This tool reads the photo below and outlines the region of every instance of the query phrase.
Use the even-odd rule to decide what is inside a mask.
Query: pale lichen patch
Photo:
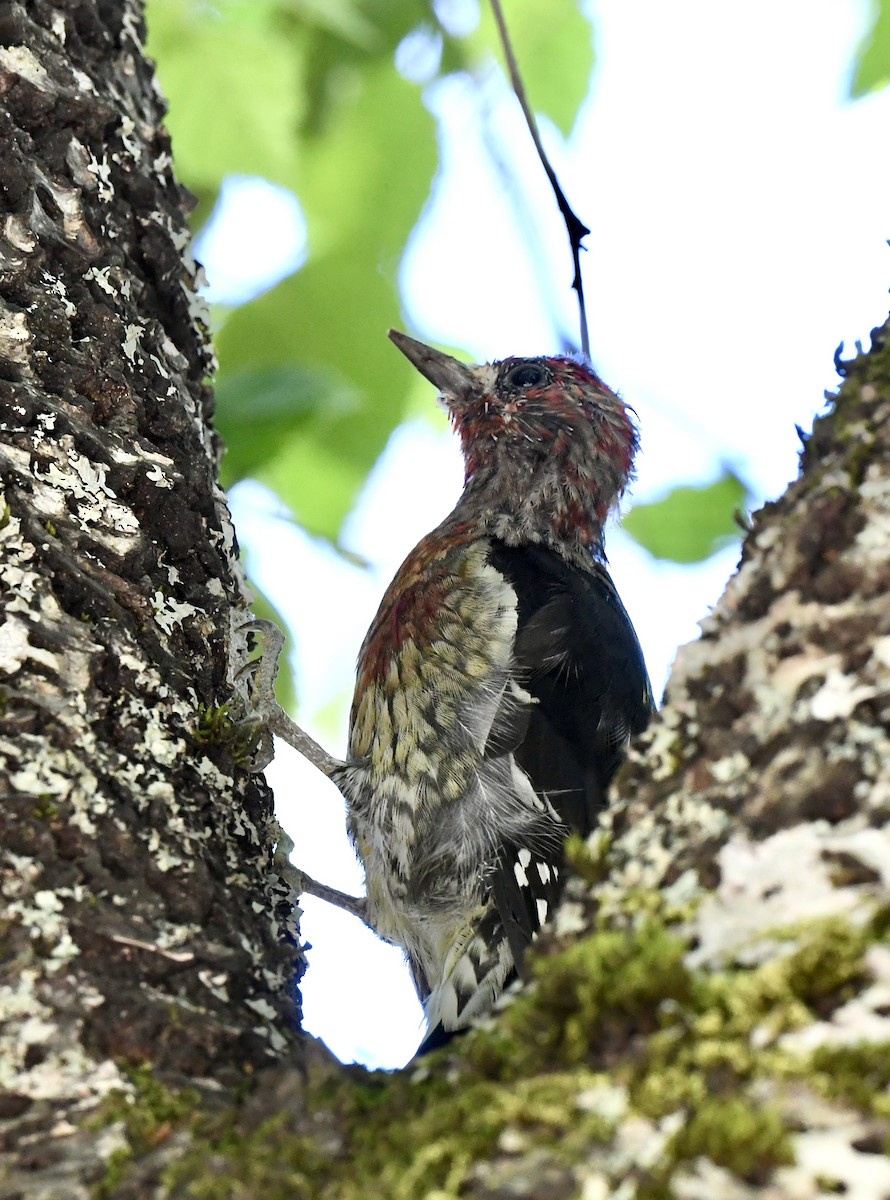
[[[29,347],[31,335],[24,312],[11,310],[0,304],[0,357],[14,363],[22,372],[25,379],[33,378],[30,362]]]
[[[820,1200],[827,1195],[842,1195],[847,1200],[885,1200],[890,1191],[890,1158],[856,1149],[856,1143],[865,1140],[870,1132],[867,1122],[838,1113],[832,1125],[810,1129],[796,1135],[794,1139],[795,1166],[779,1169],[776,1181],[783,1197]],[[828,1192],[818,1181],[828,1186]]]
[[[95,1062],[83,1049],[60,1038],[60,1030],[54,1012],[41,998],[40,977],[36,970],[26,969],[20,973],[17,987],[0,986],[0,1087],[15,1094],[25,1094],[36,1100],[89,1102],[90,1098],[100,1097],[126,1085],[115,1064],[106,1060]],[[34,1036],[28,1041],[18,1032],[23,1028],[30,1030]],[[40,1046],[40,1056],[30,1053],[35,1044]]]
[[[814,718],[825,722],[850,717],[858,705],[878,694],[878,688],[870,684],[858,683],[855,677],[845,675],[838,669],[832,668],[826,676],[823,684],[810,701],[810,710]]]
[[[0,627],[0,670],[12,675],[20,670],[28,660],[52,668],[57,665],[56,656],[43,648],[32,645],[30,641],[30,631],[28,625],[14,614],[10,614]]]
[[[0,70],[19,77],[41,91],[56,91],[55,87],[42,63],[37,59],[31,49],[24,45],[0,46]]]
[[[575,1103],[579,1110],[600,1115],[609,1123],[615,1124],[625,1116],[629,1107],[629,1096],[626,1088],[616,1084],[606,1075],[585,1087],[575,1098]]]
[[[171,596],[165,596],[161,591],[156,591],[152,598],[152,606],[155,618],[160,627],[169,635],[188,618],[199,614],[199,610],[189,603],[176,601]]]
[[[173,481],[162,472],[159,466],[153,465],[146,473],[146,479],[151,483],[158,487],[166,489],[170,489],[174,486]]]
[[[5,780],[2,933],[12,970],[0,990],[0,1086],[5,1087],[0,1175],[27,1144],[28,1178],[7,1185],[34,1195],[87,1194],[96,1179],[95,1160],[121,1147],[120,1133],[90,1134],[81,1120],[108,1089],[131,1090],[112,1062],[159,1057],[169,1069],[212,1074],[217,1064],[267,1063],[289,1034],[295,950],[286,890],[272,868],[268,793],[221,758],[212,765],[190,738],[198,705],[225,705],[221,630],[230,607],[246,613],[234,538],[222,491],[208,482],[220,448],[207,419],[204,367],[212,362],[204,330],[189,330],[185,298],[193,284],[177,253],[187,231],[148,68],[136,55],[141,9],[129,1],[76,13],[47,6],[13,5],[8,34],[30,33],[29,47],[0,46],[6,119],[13,124],[4,146],[17,212],[0,215],[6,306],[0,309],[0,352],[7,364],[0,459],[5,491],[0,498],[0,671],[0,779]],[[259,1010],[241,1007],[243,997],[260,1001]],[[220,917],[232,909],[233,931]]]
[[[37,242],[34,232],[26,222],[19,216],[15,214],[8,214],[2,218],[2,224],[3,238],[15,249],[30,254],[36,248]]]
[[[124,339],[122,345],[122,350],[125,356],[134,364],[137,356],[140,351],[140,346],[142,335],[142,331],[138,325],[131,323],[126,327]]]
[[[865,921],[875,905],[858,887],[835,887],[824,852],[841,852],[856,846],[856,828],[847,833],[819,824],[808,823],[780,832],[760,842],[753,841],[742,831],[733,834],[717,854],[721,877],[716,888],[705,897],[697,909],[692,925],[697,945],[689,956],[690,966],[722,966],[734,960],[752,963],[777,955],[776,932],[805,918],[812,921],[838,915]]]
[[[675,1200],[779,1200],[779,1197],[750,1187],[741,1181],[727,1169],[716,1164],[702,1155],[694,1162],[675,1173],[671,1181],[671,1193]],[[792,1197],[790,1193],[781,1200],[817,1200],[816,1194],[806,1197],[802,1194]],[[628,1200],[636,1200],[632,1193],[628,1191]]]
[[[119,500],[107,481],[107,469],[101,464],[93,463],[75,449],[72,437],[64,434],[55,445],[43,445],[43,465],[36,477],[59,496],[66,497],[75,519],[82,529],[88,530],[102,543],[122,555],[127,553],[131,544],[125,539],[136,536],[140,524],[131,509]],[[126,537],[118,538],[110,531],[116,531]]]
[[[741,751],[737,751],[727,757],[711,763],[709,767],[710,772],[716,782],[726,784],[745,778],[750,769],[750,761]]]

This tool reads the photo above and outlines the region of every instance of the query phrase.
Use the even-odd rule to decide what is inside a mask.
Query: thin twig
[[[195,954],[189,951],[173,951],[153,943],[116,934],[111,934],[110,940],[118,944],[156,954],[177,963],[188,963],[195,961]]]
[[[528,190],[517,173],[514,163],[504,153],[504,148],[499,135],[492,125],[491,113],[484,105],[480,112],[483,143],[494,171],[500,180],[502,193],[512,206],[517,223],[521,230],[525,230],[525,240],[529,248],[537,244],[537,232],[538,218],[529,202]],[[542,298],[552,294],[562,284],[555,279],[550,259],[540,253],[533,253],[530,249],[530,264],[538,281],[538,290]],[[551,311],[555,338],[554,346],[562,353],[570,353],[579,347],[578,339],[555,314],[558,306],[548,301],[546,307]],[[480,100],[484,104],[485,96],[480,92]]]
[[[589,340],[580,261],[583,238],[591,231],[579,219],[570,206],[542,144],[533,112],[528,102],[518,65],[510,40],[500,1],[491,0],[491,4],[508,67],[512,86],[526,120],[529,131],[540,160],[552,188],[570,240],[574,272],[572,287],[577,293],[580,317],[581,350],[589,356]]]

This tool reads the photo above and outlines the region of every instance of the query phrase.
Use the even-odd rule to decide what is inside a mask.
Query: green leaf
[[[300,433],[283,439],[278,452],[265,460],[255,477],[272,489],[291,510],[302,525],[310,534],[336,542],[343,521],[351,510],[369,469],[368,464],[344,457],[331,447],[324,438]]]
[[[336,381],[336,387],[306,411],[299,438],[288,436],[272,441],[266,461],[250,471],[277,490],[301,521],[329,534],[349,511],[365,477],[405,412],[414,372],[386,338],[387,327],[401,323],[397,271],[403,248],[427,197],[436,159],[433,123],[415,87],[399,77],[387,59],[357,77],[351,103],[341,106],[321,137],[307,140],[304,157],[306,178],[299,192],[309,227],[309,260],[299,272],[230,315],[216,339],[223,386],[230,375],[257,371],[263,366],[308,369],[316,377]],[[330,518],[323,520],[319,501],[323,494],[332,506]]]
[[[333,412],[347,412],[356,405],[355,395],[344,381],[291,365],[281,366],[259,366],[224,375],[216,389],[217,405],[215,423],[226,445],[227,452],[223,462],[222,483],[227,487],[248,476],[259,477],[266,461],[278,453],[284,440],[293,432],[307,427],[309,416],[318,410]]]
[[[301,0],[290,0],[295,14],[303,21],[310,16],[314,25],[306,31],[302,46],[306,77],[306,113],[302,133],[306,136],[325,136],[330,119],[336,120],[339,109],[350,105],[364,73],[378,64],[386,64],[393,73],[395,50],[402,38],[418,24],[422,14],[417,5],[399,0],[357,0],[353,4],[338,2],[335,10],[328,7],[327,0],[313,0],[307,5]]]
[[[566,137],[570,134],[580,106],[588,93],[594,60],[592,28],[576,0],[527,0],[520,4],[506,4],[504,8],[507,27],[529,104],[534,112],[545,114]],[[495,53],[502,63],[503,55],[494,18],[489,4],[484,3],[480,24],[474,33],[458,42],[449,38],[443,59],[444,69],[472,69]]]
[[[149,51],[157,60],[160,82],[170,105],[168,120],[179,174],[187,186],[197,190],[215,192],[222,178],[230,173],[255,174],[293,188],[296,178],[296,132],[302,116],[304,90],[299,56],[293,44],[282,34],[273,0],[227,0],[214,6],[192,0],[150,0],[148,7]]]
[[[890,80],[890,0],[877,0],[874,4],[874,20],[871,30],[865,37],[857,53],[856,67],[850,90],[851,97],[858,98],[887,85]]]
[[[735,520],[735,513],[746,503],[748,492],[743,482],[729,470],[713,483],[702,486],[679,486],[672,489],[660,500],[649,504],[638,504],[622,519],[622,528],[655,557],[680,563],[701,562],[738,537],[740,532]]]
[[[373,22],[376,14],[366,14],[361,11],[361,4],[348,0],[285,0],[285,8],[290,9],[294,15],[304,19],[309,18],[318,29],[335,35],[343,41],[370,51],[380,42]]]

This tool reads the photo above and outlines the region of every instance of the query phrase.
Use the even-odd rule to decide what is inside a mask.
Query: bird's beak
[[[478,389],[478,381],[473,368],[397,330],[391,329],[388,335],[390,339],[424,377],[434,384],[446,396],[461,398]]]

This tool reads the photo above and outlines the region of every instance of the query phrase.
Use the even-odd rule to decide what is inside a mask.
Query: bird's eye
[[[546,380],[547,374],[541,366],[526,363],[515,366],[506,375],[505,382],[510,388],[525,389],[540,385]]]

